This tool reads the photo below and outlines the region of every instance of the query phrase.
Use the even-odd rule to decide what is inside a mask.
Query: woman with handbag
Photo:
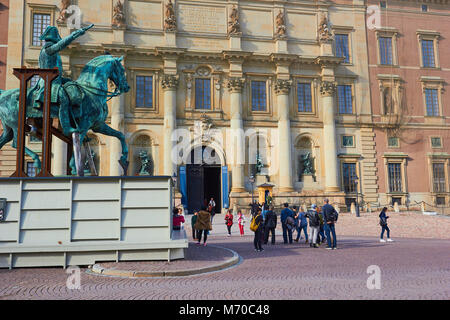
[[[379,215],[380,221],[379,223],[382,229],[381,233],[380,242],[387,242],[383,238],[385,230],[387,231],[387,240],[388,242],[392,242],[393,241],[390,237],[390,230],[387,224],[387,220],[389,217],[390,216],[386,216],[387,207],[384,207]]]

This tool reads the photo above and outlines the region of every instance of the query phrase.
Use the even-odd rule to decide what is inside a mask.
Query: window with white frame
[[[349,193],[356,193],[357,191],[357,184],[356,182],[358,178],[357,173],[357,166],[355,162],[343,162],[342,165],[342,170],[343,184],[344,192]]]
[[[343,57],[344,59],[344,63],[350,63],[349,39],[349,34],[342,34],[336,33],[335,36],[335,48],[336,56],[339,57]]]
[[[425,91],[426,114],[428,116],[439,116],[439,104],[438,89],[434,89],[426,88]]]
[[[397,162],[393,162],[395,163],[388,163],[388,176],[389,188],[389,192],[403,192],[402,181],[402,164]]]
[[[418,39],[419,43],[419,47],[420,59],[421,67],[428,68],[439,68],[438,48],[438,44],[440,36],[440,32],[425,30],[419,30],[416,32]]]
[[[378,41],[379,41],[380,62],[380,64],[385,65],[393,65],[392,37],[388,37],[384,36],[385,37],[379,37]]]
[[[154,108],[153,93],[154,95],[153,80],[153,76],[137,75],[136,78],[136,108]]]
[[[298,112],[303,113],[309,113],[313,112],[312,103],[313,103],[311,89],[311,83],[298,82],[297,85],[297,96]]]
[[[51,14],[43,13],[33,13],[32,32],[32,45],[35,46],[42,46],[44,43],[44,41],[40,40],[40,37],[47,27],[51,25]]]
[[[210,110],[211,108],[211,79],[209,78],[196,78],[195,81],[195,109],[205,109]]]
[[[432,164],[433,178],[433,192],[437,193],[441,193],[446,192],[446,188],[445,169],[445,163],[434,163]]]
[[[338,109],[340,114],[352,114],[353,112],[353,103],[352,90],[352,86],[350,85],[338,85],[337,87],[337,91]]]
[[[267,82],[262,80],[252,80],[251,83],[251,105],[252,111],[267,111]]]

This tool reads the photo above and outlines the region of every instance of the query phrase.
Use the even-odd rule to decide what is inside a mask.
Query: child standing
[[[242,213],[241,210],[238,210],[237,216],[238,218],[238,223],[240,232],[240,236],[244,236],[244,226],[246,219],[245,221],[245,217]]]
[[[233,218],[232,211],[229,209],[227,212],[226,217],[225,215],[225,220],[228,231],[228,236],[231,236],[231,227],[233,224]]]

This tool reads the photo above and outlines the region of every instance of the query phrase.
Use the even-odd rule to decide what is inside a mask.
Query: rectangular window
[[[298,107],[298,112],[312,112],[312,103],[311,88],[311,84],[309,83],[298,83],[297,87]]]
[[[388,169],[389,187],[389,191],[392,192],[403,192],[402,185],[402,184],[401,163],[388,163]]]
[[[422,4],[421,6],[422,12],[427,12],[428,10],[428,5]]]
[[[397,137],[388,137],[388,147],[393,148],[398,148],[399,146],[399,138]]]
[[[398,206],[399,205],[403,204],[402,203],[402,198],[400,197],[392,197],[392,200],[391,205],[394,206],[397,201]]]
[[[422,53],[423,67],[435,67],[434,45],[434,40],[423,40],[421,41],[422,47]]]
[[[436,197],[436,205],[444,205],[446,204],[445,197]]]
[[[357,177],[356,172],[356,163],[343,163],[343,169],[342,167],[343,173],[343,177],[344,191],[347,193],[353,193],[357,192],[357,186],[356,181]]]
[[[390,37],[380,37],[379,40],[380,60],[380,64],[385,65],[391,65],[393,64],[392,45],[392,38]]]
[[[35,177],[36,175],[36,168],[34,167],[34,163],[32,162],[27,162],[26,165],[27,175],[30,177]]]
[[[431,137],[431,144],[432,148],[442,148],[442,141],[440,137]]]
[[[267,107],[266,98],[266,81],[252,81],[251,84],[252,107],[252,111],[266,111],[266,105]]]
[[[139,108],[153,108],[153,77],[151,76],[136,76],[136,107]]]
[[[445,181],[445,172],[444,163],[433,163],[433,191],[437,193],[446,192]]]
[[[342,146],[345,147],[352,147],[356,146],[354,144],[354,137],[352,136],[343,135],[342,138]]]
[[[352,89],[351,85],[338,85],[338,103],[339,113],[344,114],[352,114],[353,112],[352,97]]]
[[[425,89],[426,106],[426,110],[427,116],[439,116],[439,109],[438,94],[438,90],[436,89]]]
[[[198,109],[211,109],[211,80],[208,78],[198,78],[196,79],[195,80],[195,108]]]
[[[346,63],[350,63],[349,51],[348,34],[337,34],[335,35],[336,55],[337,57],[341,57],[345,58],[344,61]]]
[[[387,8],[387,5],[386,1],[380,1],[380,7],[383,8]]]
[[[33,16],[33,30],[32,41],[32,45],[37,46],[41,46],[45,43],[39,39],[42,34],[45,30],[50,24],[51,15],[49,14],[34,13]]]

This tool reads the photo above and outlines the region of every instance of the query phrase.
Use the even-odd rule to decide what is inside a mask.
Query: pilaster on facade
[[[361,170],[360,174],[362,179],[361,185],[362,189],[363,199],[365,203],[378,203],[378,173],[376,155],[376,150],[375,133],[372,127],[365,128],[360,128],[361,136],[362,162]]]

